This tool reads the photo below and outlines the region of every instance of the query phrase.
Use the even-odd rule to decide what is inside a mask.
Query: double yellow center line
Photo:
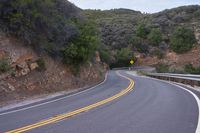
[[[133,89],[134,83],[135,82],[131,79],[125,76],[124,76],[117,72],[118,75],[124,78],[129,80],[130,82],[129,86],[125,89],[123,90],[119,93],[113,96],[98,102],[81,108],[64,114],[59,115],[49,118],[46,120],[41,121],[24,127],[16,129],[6,132],[7,133],[20,133],[31,130],[35,128],[36,128],[49,124],[60,121],[61,120],[71,117],[78,114],[92,109],[107,103],[112,101],[124,95]]]

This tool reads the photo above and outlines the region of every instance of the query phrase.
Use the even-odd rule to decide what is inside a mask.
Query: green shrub
[[[36,61],[39,67],[39,70],[45,70],[46,68],[46,66],[44,58],[40,58]]]
[[[187,66],[186,64],[184,68],[185,72],[193,74],[200,74],[200,67],[194,68],[192,64],[187,64]]]
[[[144,44],[142,40],[144,40],[142,38],[135,36],[133,36],[132,40],[131,38],[131,43],[133,48],[137,49],[138,52],[143,53],[148,53],[149,52],[149,48],[148,45]]]
[[[111,68],[116,67],[126,67],[130,66],[130,61],[131,59],[135,59],[133,52],[128,48],[121,48],[123,49],[119,50],[115,56],[116,60],[115,62],[111,64]]]
[[[165,64],[157,64],[156,67],[156,71],[159,73],[164,73],[169,72],[169,66]]]
[[[174,51],[178,53],[183,53],[190,50],[193,46],[195,43],[196,42],[195,37],[193,30],[182,27],[180,27],[176,28],[176,29],[172,35],[170,39],[170,48]]]
[[[133,36],[131,40],[131,43],[133,47],[137,47],[135,46],[142,43],[142,38],[141,38],[137,36]]]
[[[164,57],[164,53],[160,50],[155,50],[154,53],[158,58],[158,59],[162,59]]]
[[[141,24],[137,26],[136,29],[136,34],[137,36],[143,38],[144,40],[147,36],[149,32],[145,25],[143,24]]]
[[[100,50],[100,57],[102,61],[108,64],[110,64],[110,55],[108,50]]]
[[[148,34],[148,39],[151,45],[156,46],[160,45],[159,44],[162,40],[162,34],[160,30],[161,29],[152,29],[149,35]]]
[[[1,59],[0,62],[0,74],[3,73],[4,73],[10,70],[10,66],[7,60],[5,59]]]
[[[145,54],[149,53],[149,46],[148,45],[144,43],[144,45],[142,42],[141,44],[137,44],[136,47],[137,51],[141,53],[145,53]]]
[[[80,64],[85,62],[91,58],[94,54],[96,49],[100,42],[99,43],[99,39],[97,31],[93,22],[86,21],[85,23],[77,23],[77,26],[78,24],[80,30],[79,31],[79,35],[72,40],[71,43],[67,44],[62,50],[64,63],[69,64],[76,65],[80,65]]]

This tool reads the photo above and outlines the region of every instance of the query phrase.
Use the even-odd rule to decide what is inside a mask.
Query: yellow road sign
[[[131,60],[130,63],[132,66],[134,64],[134,60]]]

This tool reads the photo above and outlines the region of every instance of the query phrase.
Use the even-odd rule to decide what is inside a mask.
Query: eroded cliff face
[[[0,59],[5,59],[9,62],[10,69],[8,72],[0,74],[0,105],[4,105],[10,102],[17,101],[21,101],[19,100],[26,99],[38,95],[47,94],[62,91],[66,91],[73,90],[89,86],[98,82],[103,79],[107,68],[106,64],[102,63],[100,60],[98,52],[96,53],[96,57],[93,59],[94,61],[81,65],[79,74],[75,75],[71,70],[69,66],[64,65],[61,60],[57,59],[53,59],[45,54],[39,56],[30,46],[25,44],[19,40],[12,36],[7,36],[1,32],[0,37]],[[41,58],[42,57],[45,63],[45,70],[40,70],[37,60]]]

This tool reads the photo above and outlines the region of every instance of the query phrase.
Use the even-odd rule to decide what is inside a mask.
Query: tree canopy
[[[195,36],[193,30],[182,27],[177,27],[179,28],[176,28],[170,39],[170,48],[174,51],[178,53],[181,53],[189,51],[193,46],[194,45],[196,41]]]

